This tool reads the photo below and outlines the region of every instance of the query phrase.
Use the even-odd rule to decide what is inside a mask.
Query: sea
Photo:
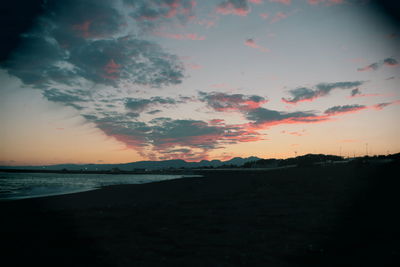
[[[202,177],[198,175],[174,175],[142,174],[74,174],[52,173],[5,173],[0,172],[0,200],[11,200],[49,196],[73,193],[88,191],[100,188],[105,186],[127,184],[140,184],[189,177]]]

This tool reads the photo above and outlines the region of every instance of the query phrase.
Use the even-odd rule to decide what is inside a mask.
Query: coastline
[[[275,266],[396,266],[391,264],[400,257],[398,220],[396,213],[399,197],[397,193],[399,182],[389,174],[399,172],[399,165],[392,164],[381,166],[338,166],[282,169],[265,172],[199,171],[205,177],[178,179],[134,185],[114,185],[82,193],[0,202],[0,211],[3,218],[0,223],[1,249],[9,266],[18,266],[32,264],[56,264],[62,266]]]
[[[104,187],[111,185],[134,184],[140,184],[158,181],[191,177],[195,177],[197,175],[172,173],[168,174],[152,174],[148,173],[144,174],[128,174],[122,173],[116,176],[110,174],[76,173],[42,173],[14,172],[3,175],[0,172],[0,201],[10,201],[14,200],[53,196],[70,194],[95,190]]]

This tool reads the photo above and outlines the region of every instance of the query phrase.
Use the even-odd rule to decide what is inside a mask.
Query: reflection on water
[[[200,177],[196,175],[165,175],[143,174],[123,174],[119,175],[101,174],[70,174],[48,173],[0,173],[0,200],[5,200],[37,197],[44,196],[64,194],[91,190],[105,186],[121,184],[138,184],[188,177]]]

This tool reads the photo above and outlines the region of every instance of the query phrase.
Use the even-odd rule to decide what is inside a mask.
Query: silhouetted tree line
[[[315,154],[306,154],[308,155],[299,156],[294,158],[282,159],[263,159],[255,161],[245,163],[242,167],[247,168],[262,168],[277,167],[293,165],[300,166],[310,166],[322,163],[326,163],[338,161],[341,161],[345,158],[338,156],[333,155]]]

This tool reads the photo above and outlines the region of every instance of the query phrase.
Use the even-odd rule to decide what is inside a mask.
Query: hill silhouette
[[[285,159],[277,159],[273,158],[267,159],[263,159],[253,156],[245,158],[236,157],[226,161],[214,160],[204,160],[197,162],[190,162],[180,159],[157,161],[141,161],[128,163],[114,164],[64,164],[41,166],[0,166],[0,170],[7,171],[20,171],[25,170],[39,172],[43,171],[46,172],[59,171],[70,172],[68,171],[77,172],[142,172],[163,170],[186,169],[196,169],[203,168],[207,169],[220,168],[272,168],[292,166],[301,167],[344,163],[361,165],[387,161],[400,161],[400,153],[394,154],[358,157],[354,158],[345,158],[337,155],[315,154],[308,154]]]

